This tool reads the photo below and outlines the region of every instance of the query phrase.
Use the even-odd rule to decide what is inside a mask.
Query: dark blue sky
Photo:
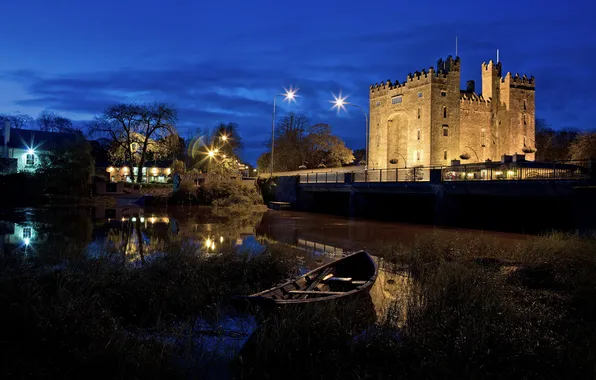
[[[331,93],[341,90],[355,103],[368,106],[368,85],[387,79],[404,81],[407,73],[436,65],[437,59],[455,53],[455,36],[459,36],[459,54],[462,60],[462,87],[467,79],[475,79],[479,88],[481,62],[494,58],[498,47],[504,71],[536,76],[537,86],[537,115],[556,127],[593,128],[596,124],[596,113],[592,111],[596,98],[596,30],[594,18],[596,7],[593,1],[579,0],[552,3],[534,0],[512,1],[443,1],[439,2],[328,0],[275,1],[271,0],[190,1],[122,0],[83,1],[79,0],[14,0],[0,4],[0,112],[22,112],[36,116],[42,109],[50,109],[78,121],[90,119],[110,104],[125,101],[167,101],[180,109],[179,133],[186,137],[198,128],[210,127],[221,121],[238,123],[246,145],[244,158],[254,163],[270,131],[272,96],[292,84],[300,88],[298,104],[278,108],[278,116],[289,110],[308,113],[313,122],[329,123],[351,148],[364,147],[364,116],[354,108],[339,117],[330,108]]]

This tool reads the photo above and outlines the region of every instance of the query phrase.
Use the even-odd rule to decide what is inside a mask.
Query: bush
[[[200,187],[197,196],[199,204],[221,207],[227,207],[235,205],[259,205],[263,203],[263,201],[256,188],[243,186],[240,182],[234,181],[209,181]]]

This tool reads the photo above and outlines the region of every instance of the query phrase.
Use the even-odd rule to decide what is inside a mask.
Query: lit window
[[[441,97],[446,97],[446,91],[442,90],[441,93]]]
[[[443,118],[447,118],[447,107],[443,107]]]
[[[421,131],[419,128],[417,131],[417,140],[421,140]]]
[[[447,160],[448,154],[447,150],[444,150],[443,154],[444,160]]]
[[[24,227],[26,228],[23,228],[22,236],[23,234],[23,239],[30,239],[32,236],[32,231],[31,227]]]
[[[484,138],[485,136],[485,129],[483,129],[485,128],[481,129],[481,138]]]
[[[403,98],[400,94],[399,96],[396,96],[392,97],[392,104],[397,104],[402,103]]]
[[[420,109],[420,108],[418,108],[417,113],[417,117],[419,120],[421,116]]]
[[[31,166],[35,164],[35,155],[33,154],[27,154],[26,157],[26,164],[27,166]]]
[[[423,97],[423,93],[422,92],[418,92],[417,96],[419,97],[417,98],[422,98]]]
[[[443,125],[443,136],[447,137],[448,135],[449,137],[449,132],[448,125]]]

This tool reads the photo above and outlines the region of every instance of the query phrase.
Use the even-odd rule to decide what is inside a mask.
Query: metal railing
[[[588,160],[568,160],[570,161],[547,162],[520,162],[481,164],[460,165],[442,168],[442,181],[517,181],[540,180],[567,180],[590,179],[592,176],[592,161]]]
[[[299,183],[345,183],[346,181],[358,183],[411,182],[431,182],[431,173],[436,173],[432,180],[437,182],[466,181],[517,181],[540,180],[573,180],[594,178],[595,161],[587,160],[567,160],[569,161],[545,162],[526,161],[502,163],[498,162],[492,162],[447,166],[438,166],[403,168],[367,170],[368,171],[306,173],[299,175]]]
[[[344,183],[345,179],[345,172],[326,172],[324,173],[308,173],[299,175],[299,183]]]
[[[430,181],[430,171],[433,167],[414,167],[410,168],[403,168],[387,169],[369,170],[365,172],[360,172],[354,173],[354,182],[425,182]]]

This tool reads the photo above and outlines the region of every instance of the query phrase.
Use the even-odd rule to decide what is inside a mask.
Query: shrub
[[[242,184],[236,181],[209,181],[200,187],[197,193],[198,203],[205,205],[211,205],[219,207],[227,207],[235,205],[258,205],[264,203],[256,188],[243,186]]]

